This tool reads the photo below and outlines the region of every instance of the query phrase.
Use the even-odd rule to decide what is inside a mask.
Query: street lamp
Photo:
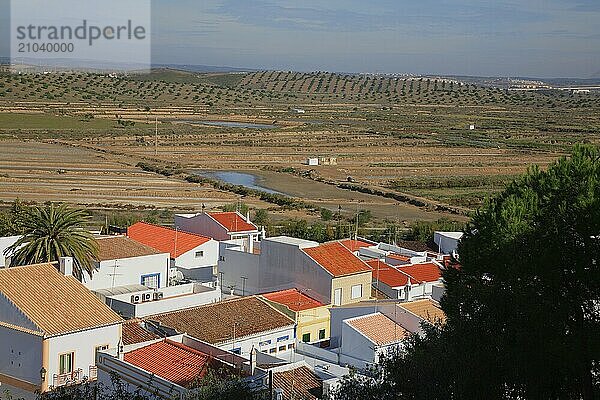
[[[46,378],[47,371],[42,365],[42,367],[39,372],[40,373],[41,383],[43,384],[45,382]]]

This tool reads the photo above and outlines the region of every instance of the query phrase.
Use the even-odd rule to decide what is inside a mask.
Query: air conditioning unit
[[[152,293],[143,293],[142,296],[142,301],[144,302],[151,301],[152,299]]]
[[[141,302],[142,300],[141,301],[141,297],[138,293],[138,295],[132,295],[131,298],[131,303],[132,303],[136,304]]]
[[[164,297],[164,293],[162,292],[154,292],[153,295],[153,299],[154,301],[162,299]]]

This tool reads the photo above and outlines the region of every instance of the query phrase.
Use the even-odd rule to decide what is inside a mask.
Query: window
[[[74,368],[74,352],[70,352],[72,353],[67,353],[59,355],[59,373],[60,375],[72,373]]]
[[[310,342],[310,335],[311,337],[310,333],[306,333],[302,335],[302,341],[306,343]]]
[[[283,346],[279,346],[278,351],[284,351],[286,350],[286,346],[284,344]]]
[[[269,353],[272,354],[276,352],[276,348],[275,347],[270,349],[269,348]]]
[[[334,300],[333,305],[335,306],[339,306],[341,305],[342,295],[342,289],[340,288],[338,288],[334,290]]]
[[[262,347],[267,346],[271,344],[271,340],[265,340],[267,341],[263,341],[259,343],[259,346]]]
[[[288,350],[293,349],[294,349],[295,345],[293,342],[292,344],[288,344]]]
[[[223,261],[225,261],[225,257],[223,256],[219,256],[219,261],[225,262]]]
[[[284,335],[286,336],[282,336],[278,338],[277,337],[277,342],[285,341],[289,340],[289,335]]]
[[[232,353],[237,354],[239,354],[237,355],[241,354],[241,348],[234,348],[233,350],[232,348]]]
[[[325,329],[320,329],[318,334],[319,338],[319,340],[321,340],[325,339],[326,331]]]
[[[204,251],[196,251],[195,254],[195,258],[200,258],[204,256]]]
[[[141,284],[149,288],[156,289],[160,288],[160,274],[156,273],[158,274],[154,274],[144,275],[141,278]]]
[[[351,291],[351,298],[354,299],[361,298],[362,296],[362,285],[358,284],[360,285],[356,285],[352,286]]]

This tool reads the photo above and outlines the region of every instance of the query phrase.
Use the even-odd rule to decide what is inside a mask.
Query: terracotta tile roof
[[[273,373],[273,389],[278,388],[283,389],[284,400],[295,399],[311,400],[322,398],[322,382],[310,369],[305,366],[302,366],[291,370]]]
[[[394,260],[402,261],[406,262],[410,262],[411,257],[404,255],[395,253],[391,253],[386,256],[386,257]]]
[[[146,317],[146,319],[159,322],[163,325],[176,329],[198,339],[214,344],[218,344],[232,339],[234,323],[236,328],[236,337],[239,338],[294,325],[294,321],[262,300],[255,296],[250,296],[193,308]]]
[[[212,212],[207,214],[216,221],[227,229],[229,233],[241,232],[254,231],[258,230],[258,227],[252,223],[247,222],[245,218],[236,212]]]
[[[72,276],[67,277],[63,275],[51,264],[39,264],[5,269],[0,269],[0,293],[8,298],[19,309],[47,336],[51,336],[121,323],[123,320],[83,285]]]
[[[161,338],[157,335],[147,330],[142,326],[143,322],[139,319],[132,319],[125,322],[122,326],[122,340],[124,345],[128,345],[140,343],[153,340]]]
[[[296,288],[263,294],[262,295],[263,297],[273,302],[287,306],[291,311],[301,311],[323,306],[324,304],[308,296],[297,289]]]
[[[161,252],[151,247],[124,236],[116,236],[112,237],[97,238],[96,241],[98,245],[98,255],[97,260],[100,261],[112,260],[136,257],[158,254],[162,253]]]
[[[209,355],[201,352],[177,342],[166,339],[165,340],[140,348],[124,354],[124,361],[134,365],[180,386],[187,387],[191,385],[196,379],[204,376],[208,370],[211,359]]]
[[[335,277],[370,271],[370,269],[365,263],[339,242],[329,242],[316,247],[304,248],[303,251],[331,274]]]
[[[185,253],[213,239],[197,234],[177,230],[169,228],[155,225],[144,222],[139,222],[127,228],[127,234],[130,238],[155,249],[161,252],[170,253],[171,258],[176,258]]]
[[[438,265],[434,263],[424,263],[420,264],[415,264],[404,266],[399,266],[398,270],[406,274],[411,276],[412,284],[416,280],[420,282],[435,282],[441,278],[441,273],[440,269]]]
[[[379,280],[387,285],[392,288],[396,287],[405,286],[408,282],[409,276],[400,272],[396,269],[382,261],[377,259],[367,261],[367,263],[372,269],[372,275],[374,280]],[[416,282],[412,281],[412,283],[418,283]]]
[[[441,322],[445,322],[446,318],[445,314],[437,302],[429,299],[422,300],[414,301],[398,304],[398,306],[407,310],[432,323]]]
[[[398,342],[408,336],[409,332],[386,316],[379,312],[347,320],[348,324],[361,333],[374,343],[377,345],[382,346]]]
[[[373,244],[360,240],[347,239],[345,240],[341,240],[340,243],[341,243],[351,251],[354,252],[359,250],[360,248],[369,247],[373,246]]]

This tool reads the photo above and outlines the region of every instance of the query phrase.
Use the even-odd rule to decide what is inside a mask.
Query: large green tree
[[[445,270],[446,293],[441,302],[448,319],[444,326],[423,338],[409,342],[406,350],[385,359],[381,366],[389,380],[388,386],[371,384],[371,388],[400,399],[600,399],[600,227],[600,151],[593,146],[577,146],[570,157],[563,157],[544,171],[534,168],[484,205],[473,217],[459,246],[460,267]]]
[[[30,264],[57,261],[60,257],[69,256],[74,258],[74,273],[80,280],[84,272],[91,274],[94,268],[93,262],[97,255],[98,250],[97,245],[91,233],[84,228],[90,217],[84,209],[72,208],[64,204],[58,204],[51,203],[47,205],[31,207],[27,209],[20,222],[23,236],[6,251],[13,253],[11,260],[11,266],[26,265]]]

